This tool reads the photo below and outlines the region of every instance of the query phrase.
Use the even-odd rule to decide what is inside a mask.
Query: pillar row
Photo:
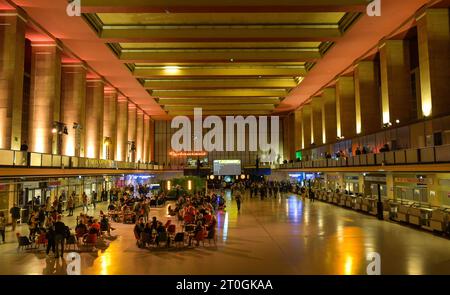
[[[28,127],[29,133],[29,148],[31,152],[46,153],[58,152],[55,149],[56,138],[60,135],[57,133],[51,133],[55,122],[59,121],[60,106],[61,74],[61,50],[56,43],[32,43],[31,64],[31,84],[29,108],[29,123]]]
[[[418,44],[420,71],[421,97],[421,102],[422,114],[426,117],[431,115],[435,117],[450,114],[450,108],[449,98],[450,88],[450,23],[449,8],[444,9],[428,9],[421,15],[417,18]]]
[[[85,128],[86,132],[85,145],[85,154],[87,158],[100,158],[104,143],[103,138],[103,119],[104,97],[104,81],[100,79],[96,80],[88,80],[87,84],[86,99],[86,113]]]
[[[137,114],[136,127],[136,161],[143,162],[144,162],[144,155],[143,151],[144,145],[144,115],[143,111],[139,110],[138,110]]]
[[[104,102],[103,125],[103,135],[104,139],[103,154],[103,159],[114,160],[116,151],[116,141],[117,132],[116,128],[117,126],[116,121],[117,105],[117,101],[118,93],[116,89],[106,89],[104,95]]]
[[[350,138],[356,135],[356,127],[355,104],[355,100],[354,81],[353,77],[342,76],[338,79],[336,85],[336,107],[337,129],[337,137],[341,137]]]
[[[61,120],[67,127],[68,134],[62,137],[62,154],[69,156],[80,156],[81,146],[81,137],[84,130],[82,127],[85,118],[84,109],[86,90],[86,67],[83,63],[76,64],[62,64],[61,83]]]
[[[0,47],[0,144],[0,149],[10,149],[19,150],[22,142],[27,140],[21,138],[22,112],[24,69],[25,39],[25,31],[26,21],[22,16],[17,13],[10,13],[6,14],[0,13],[0,43],[8,45]]]
[[[337,129],[336,124],[337,124],[336,115],[336,92],[335,88],[325,88],[322,95],[322,120],[323,136],[324,134],[323,141],[325,143],[330,143],[336,140],[337,133]]]
[[[117,100],[117,105],[116,122],[117,126],[116,133],[116,141],[117,139],[116,148],[116,156],[115,160],[120,161],[126,161],[127,156],[128,126],[128,99],[119,96]]]

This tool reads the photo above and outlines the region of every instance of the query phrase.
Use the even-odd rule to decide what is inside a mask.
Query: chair
[[[75,250],[78,245],[77,239],[75,235],[70,235],[66,240],[66,247],[69,251],[73,245],[73,250]]]
[[[183,246],[184,244],[185,235],[184,232],[179,232],[175,234],[174,241],[175,245],[179,245],[181,243]]]
[[[216,245],[216,234],[215,230],[210,230],[208,233],[208,234],[206,238],[208,241],[209,245],[211,245],[211,240],[215,241],[214,242],[214,245]]]
[[[159,234],[156,239],[157,239],[157,246],[159,246],[162,244],[160,243],[165,243],[166,247],[167,246],[169,245],[168,240],[168,236],[166,232],[163,232],[159,233]]]
[[[171,235],[175,235],[176,231],[176,225],[174,224],[170,224],[167,229],[167,230],[170,236]]]
[[[199,246],[200,242],[202,242],[204,247],[205,231],[200,231],[196,233],[194,238],[197,242]]]
[[[22,236],[19,234],[17,234],[18,244],[18,249],[28,249],[33,246],[32,245],[31,241],[26,236]]]
[[[41,245],[45,246],[43,247],[45,248],[48,242],[47,237],[46,239],[46,234],[42,232],[41,232],[38,237],[36,241],[36,247],[39,248],[40,248]]]

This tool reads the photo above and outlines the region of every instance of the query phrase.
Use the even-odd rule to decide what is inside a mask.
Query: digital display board
[[[213,169],[214,175],[219,175],[223,176],[224,175],[240,175],[241,173],[241,161],[239,160],[214,160],[213,165]]]

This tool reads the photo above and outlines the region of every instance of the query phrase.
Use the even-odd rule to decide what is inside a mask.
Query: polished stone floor
[[[135,244],[132,225],[113,224],[118,229],[112,233],[118,236],[110,245],[107,250],[94,253],[82,253],[81,270],[82,274],[274,274],[337,274],[341,275],[364,274],[370,261],[366,260],[367,253],[376,252],[381,255],[381,274],[450,274],[450,240],[394,223],[384,221],[349,210],[319,202],[312,203],[308,200],[304,203],[299,197],[292,195],[279,199],[260,200],[247,198],[243,201],[241,212],[237,213],[236,204],[229,199],[227,211],[218,215],[219,226],[217,247],[208,245],[186,249],[152,250],[138,249]],[[6,244],[0,245],[0,274],[66,274],[66,265],[64,261],[46,257],[44,252],[35,253],[24,251],[18,251],[13,232],[8,232]],[[151,210],[151,215],[163,220],[167,218],[165,208]],[[74,219],[65,217],[66,224],[74,225]],[[27,227],[23,226],[20,231],[27,232]],[[91,210],[91,214],[99,214]],[[107,205],[101,205],[97,210]]]

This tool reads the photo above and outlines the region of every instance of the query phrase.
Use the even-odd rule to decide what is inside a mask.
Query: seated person
[[[134,234],[136,239],[139,240],[141,239],[141,234],[144,230],[145,226],[143,219],[144,218],[140,218],[138,222],[136,224],[134,228]]]
[[[80,224],[79,222],[75,228],[75,234],[77,238],[81,238],[88,233],[88,229],[87,227],[84,223],[80,222]]]
[[[149,222],[145,224],[145,228],[144,226],[142,233],[141,231],[141,241],[145,247],[147,244],[150,245],[152,243],[153,239],[151,224]]]
[[[101,220],[100,223],[100,230],[103,232],[107,232],[110,237],[111,235],[111,230],[115,230],[115,228],[112,228],[109,223],[108,218],[104,215]]]
[[[110,203],[108,207],[108,211],[115,211],[116,209],[116,207],[114,203]]]
[[[89,228],[88,235],[91,234],[97,234],[95,235],[100,236],[101,233],[100,228],[100,224],[96,221],[98,220],[94,220],[90,226]]]

